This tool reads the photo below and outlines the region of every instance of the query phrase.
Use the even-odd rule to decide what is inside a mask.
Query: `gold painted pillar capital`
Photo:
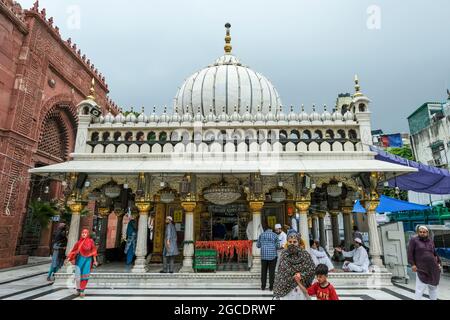
[[[98,210],[99,215],[102,217],[107,217],[110,213],[110,209],[107,207],[100,207]]]
[[[303,201],[298,201],[295,203],[296,207],[300,212],[301,213],[307,213],[310,207],[311,203],[311,201],[309,200],[301,200]]]
[[[352,214],[353,208],[353,207],[348,206],[344,206],[343,205],[342,210],[343,215],[348,215]]]
[[[330,215],[333,217],[337,217],[340,213],[340,211],[332,210],[334,211],[330,211]]]
[[[378,199],[374,199],[372,200],[367,200],[366,203],[367,209],[369,214],[370,213],[375,213],[375,211],[378,206],[380,202]]]
[[[148,215],[152,207],[152,203],[149,201],[137,201],[135,204],[138,209],[139,213],[140,216],[144,215]]]
[[[181,202],[181,205],[184,211],[187,212],[194,212],[195,209],[197,205],[197,202],[191,201],[187,201],[185,202]]]
[[[262,201],[252,201],[250,202],[249,203],[250,210],[252,213],[256,213],[261,212],[264,205],[264,202]]]
[[[72,215],[80,215],[82,210],[83,210],[86,204],[85,202],[81,201],[71,201],[68,205],[71,211]]]

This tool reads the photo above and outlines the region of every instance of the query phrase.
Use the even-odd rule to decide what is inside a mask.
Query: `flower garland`
[[[221,258],[225,257],[228,258],[233,258],[235,253],[241,258],[245,257],[249,253],[251,253],[253,241],[249,240],[238,240],[236,241],[196,241],[195,245],[196,249],[212,249],[216,250]]]

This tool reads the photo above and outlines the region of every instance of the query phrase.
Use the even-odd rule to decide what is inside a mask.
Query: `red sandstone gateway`
[[[26,263],[29,254],[48,256],[50,249],[51,228],[37,229],[31,224],[27,214],[27,199],[37,198],[42,188],[37,178],[28,174],[27,169],[66,161],[74,148],[78,117],[75,105],[84,98],[91,85],[91,79],[95,79],[96,98],[100,105],[110,108],[116,114],[117,107],[107,96],[109,91],[104,78],[93,65],[70,40],[63,40],[60,36],[58,27],[53,25],[53,18],[47,17],[44,9],[40,9],[37,0],[32,9],[25,10],[13,0],[1,0],[0,5],[0,169],[0,244],[0,269]],[[60,183],[52,182],[45,196],[49,199],[59,198],[62,189]]]

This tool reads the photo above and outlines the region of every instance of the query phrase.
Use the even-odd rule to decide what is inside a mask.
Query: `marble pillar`
[[[333,243],[333,247],[336,247],[340,245],[340,237],[339,222],[338,218],[339,212],[335,211],[333,212],[331,212],[331,221],[332,227]]]
[[[345,244],[346,250],[349,250],[353,242],[353,238],[352,233],[353,235],[352,228],[352,207],[343,207],[343,212],[344,230],[344,234]]]
[[[185,213],[185,233],[184,237],[183,258],[183,265],[180,272],[185,273],[190,273],[194,271],[193,268],[194,244],[194,211],[198,203],[191,201],[187,202],[182,202],[181,205]]]
[[[320,246],[325,249],[326,249],[327,245],[326,236],[325,223],[324,218],[325,220],[325,214],[319,214],[318,218],[319,220],[319,233],[320,237],[319,238],[320,242]]]
[[[152,206],[151,202],[147,201],[137,201],[136,205],[139,211],[138,231],[137,238],[136,253],[136,258],[134,266],[132,270],[133,273],[145,273],[147,270],[146,259],[145,259],[147,252],[147,244],[148,218],[149,212]]]
[[[257,248],[257,238],[259,233],[258,230],[261,223],[261,214],[264,203],[263,201],[252,201],[249,203],[249,207],[252,214],[253,224],[253,235],[252,258],[252,266],[250,270],[251,272],[260,273],[261,271],[261,253],[259,248]]]
[[[369,230],[369,240],[370,256],[372,264],[378,267],[380,269],[377,271],[384,271],[386,270],[383,264],[381,257],[381,245],[378,232],[375,209],[376,209],[379,203],[379,199],[375,200],[371,200],[366,202],[367,206],[367,215]]]
[[[81,218],[80,214],[84,207],[84,204],[80,201],[75,201],[71,203],[69,203],[69,206],[72,214],[70,226],[66,251],[66,257],[70,252],[75,244],[79,239],[80,234],[80,222]]]
[[[296,206],[299,211],[300,218],[299,219],[299,231],[300,233],[306,249],[309,250],[310,246],[309,245],[309,237],[308,218],[308,214],[309,208],[311,203],[310,200],[304,200],[296,202]]]
[[[318,216],[319,215],[315,214],[311,216],[312,222],[312,232],[313,240],[315,240],[319,239],[320,235],[319,234],[319,229]]]

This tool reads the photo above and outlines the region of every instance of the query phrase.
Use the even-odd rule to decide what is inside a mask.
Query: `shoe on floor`
[[[168,273],[166,271],[162,270],[158,273]]]

